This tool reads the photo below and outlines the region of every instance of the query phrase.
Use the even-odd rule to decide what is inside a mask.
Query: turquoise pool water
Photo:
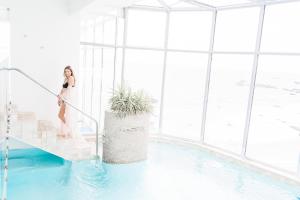
[[[37,149],[15,150],[10,151],[9,168],[9,179],[8,200],[129,200],[216,200],[300,200],[300,188],[286,184],[270,177],[259,174],[243,167],[223,160],[200,150],[168,144],[152,143],[149,148],[149,160],[133,164],[112,165],[103,163],[97,163],[89,161],[77,162],[72,163]]]

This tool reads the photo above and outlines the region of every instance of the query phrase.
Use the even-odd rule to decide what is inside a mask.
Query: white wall
[[[63,68],[67,65],[71,65],[76,70],[79,64],[80,22],[80,17],[78,12],[69,13],[68,5],[66,0],[0,0],[0,4],[10,8],[11,36],[11,66],[20,68],[58,94],[63,81]],[[16,76],[13,72],[13,102],[18,104],[19,110],[28,111],[37,111],[39,118],[56,120],[58,123],[57,117],[58,107],[56,103],[56,98],[49,95],[20,76]]]

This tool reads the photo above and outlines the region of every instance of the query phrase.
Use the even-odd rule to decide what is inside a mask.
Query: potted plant
[[[152,102],[150,97],[146,95],[144,91],[133,91],[128,87],[120,87],[115,91],[110,99],[110,110],[105,112],[104,131],[103,158],[104,162],[113,163],[127,163],[145,160],[147,157],[148,137],[149,133],[150,113],[152,110]]]

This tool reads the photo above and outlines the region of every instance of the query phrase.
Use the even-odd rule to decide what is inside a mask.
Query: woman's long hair
[[[71,76],[73,76],[74,80],[74,87],[75,85],[76,80],[75,77],[72,67],[71,69],[71,66],[66,66],[64,69],[64,77],[65,75],[65,70],[67,69],[71,71]]]

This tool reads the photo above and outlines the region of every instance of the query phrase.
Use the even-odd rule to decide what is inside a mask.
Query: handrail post
[[[99,156],[99,132],[98,128],[99,126],[98,122],[95,118],[81,110],[63,98],[62,98],[66,104],[67,104],[72,108],[76,110],[94,122],[96,126],[96,157],[98,160]],[[49,93],[56,97],[57,97],[57,94],[46,87],[36,80],[34,79],[30,76],[21,70],[17,68],[0,68],[0,71],[15,71],[21,74],[39,86],[43,89],[47,91]]]

